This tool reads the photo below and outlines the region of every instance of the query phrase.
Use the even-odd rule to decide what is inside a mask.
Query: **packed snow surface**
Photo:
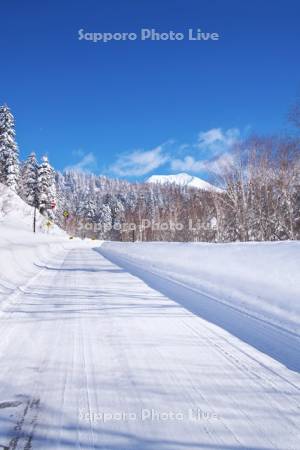
[[[74,247],[67,249],[41,271],[6,308],[4,315],[0,319],[1,332],[0,349],[0,443],[6,448],[41,450],[79,448],[83,449],[134,450],[170,450],[195,449],[208,450],[267,449],[296,450],[299,440],[299,375],[247,343],[199,316],[126,269],[117,265],[84,244],[74,243]],[[247,320],[242,314],[240,320]],[[260,331],[254,327],[253,333]]]
[[[171,184],[176,184],[182,186],[186,186],[205,190],[216,191],[221,192],[222,190],[202,179],[198,177],[192,176],[186,173],[182,173],[174,175],[154,175],[147,179],[147,183]]]
[[[124,260],[130,261],[146,271],[150,271],[166,278],[176,281],[221,300],[230,306],[248,311],[293,331],[300,333],[300,241],[295,241],[284,242],[212,244],[208,243],[104,243],[102,249],[109,254],[120,257]]]
[[[300,318],[300,280],[299,276],[300,258],[300,242],[229,244],[182,243],[112,243],[106,242],[99,250],[103,256],[107,257],[113,262],[120,265],[145,281],[148,285],[164,294],[200,317],[219,326],[250,345],[274,358],[290,369],[300,371],[300,334],[299,330]]]
[[[39,218],[39,232],[34,235],[31,231],[32,212],[12,193],[2,192],[0,235],[1,266],[0,275],[0,311],[0,448],[8,450],[66,450],[72,448],[88,450],[197,450],[296,450],[299,446],[299,352],[300,344],[291,307],[298,314],[296,271],[293,264],[299,264],[297,244],[215,246],[184,244],[128,244],[70,240],[63,232],[54,228],[51,235],[44,231],[43,218]]]

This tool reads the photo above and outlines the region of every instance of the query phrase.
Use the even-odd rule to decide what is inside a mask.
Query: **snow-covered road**
[[[0,319],[0,449],[46,450],[81,449],[140,450],[163,449],[274,450],[298,450],[300,441],[299,422],[300,409],[299,398],[299,375],[221,328],[201,318],[147,285],[143,281],[110,262],[91,248],[79,247],[62,251],[56,264],[44,268],[10,304]]]

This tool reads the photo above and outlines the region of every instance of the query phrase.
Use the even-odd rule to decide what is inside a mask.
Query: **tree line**
[[[230,161],[215,180],[223,190],[204,190],[171,184],[130,183],[121,179],[114,179],[85,172],[69,171],[62,173],[54,171],[46,156],[39,164],[32,152],[24,162],[20,162],[15,136],[14,118],[8,107],[5,105],[0,108],[0,181],[16,191],[29,205],[38,207],[41,212],[52,217],[58,225],[67,230],[69,234],[85,238],[107,239],[129,241],[139,240],[152,241],[202,241],[209,242],[264,241],[294,239],[300,239],[300,140],[298,134],[267,137],[254,136],[235,145],[231,152]],[[297,103],[290,113],[290,119],[296,126],[300,127],[300,107]],[[49,206],[53,202],[57,205],[53,212]]]

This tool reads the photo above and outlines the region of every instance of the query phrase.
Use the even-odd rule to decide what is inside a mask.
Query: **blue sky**
[[[1,61],[0,80],[0,103],[6,102],[16,116],[17,138],[22,158],[34,149],[38,155],[47,154],[57,170],[71,167],[135,179],[142,179],[154,173],[174,173],[184,171],[205,177],[221,158],[226,159],[230,145],[253,130],[264,133],[272,133],[286,126],[286,113],[300,90],[299,26],[300,4],[298,0],[257,1],[221,0],[132,0],[38,1],[0,0],[1,11],[0,28]],[[87,32],[134,32],[139,34],[142,28],[154,28],[159,32],[177,31],[186,34],[189,28],[221,34],[219,41],[199,42],[186,39],[179,41],[132,41],[92,42],[78,39],[78,30],[83,28]]]

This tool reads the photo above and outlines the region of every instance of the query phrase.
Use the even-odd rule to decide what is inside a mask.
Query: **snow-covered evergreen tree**
[[[51,215],[49,206],[52,202],[56,202],[56,194],[55,173],[49,162],[47,157],[43,155],[42,162],[38,168],[37,189],[38,199],[38,203],[40,211],[44,213],[44,212],[48,211],[48,215]]]
[[[115,239],[119,239],[121,235],[121,227],[125,217],[124,215],[125,211],[124,206],[120,198],[116,197],[115,196],[110,204],[110,207],[112,215],[112,225],[113,223],[112,238]]]
[[[0,181],[8,186],[13,190],[17,191],[18,187],[19,171],[19,159],[18,148],[15,139],[15,135],[14,118],[8,106],[5,105],[0,107]]]
[[[29,205],[33,206],[37,206],[38,196],[37,186],[38,168],[38,164],[36,158],[35,152],[32,152],[23,164],[21,168],[20,191],[20,195]]]
[[[87,220],[92,220],[92,221],[96,219],[96,210],[97,212],[96,202],[94,197],[90,195],[86,195],[80,202],[78,207],[77,210],[77,214],[81,216],[83,218]]]
[[[102,232],[100,236],[102,238],[106,238],[110,236],[112,228],[112,214],[110,206],[107,204],[103,204],[100,210],[100,212],[99,219],[101,224],[102,230]]]

